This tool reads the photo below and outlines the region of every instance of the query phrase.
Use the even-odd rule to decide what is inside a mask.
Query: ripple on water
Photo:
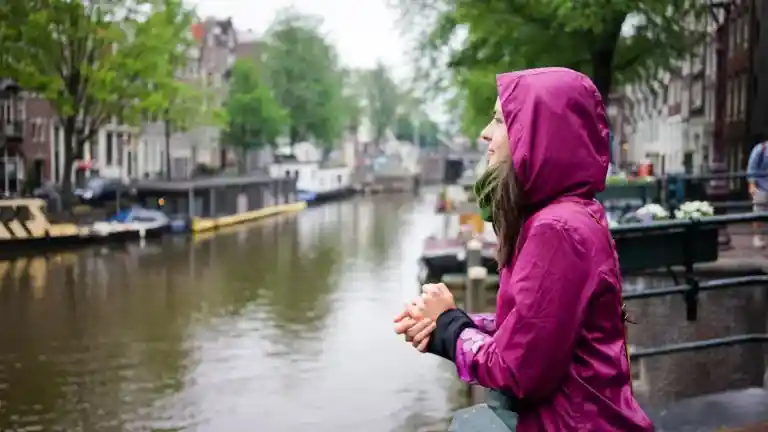
[[[423,240],[438,224],[432,213],[433,201],[389,196],[344,202],[218,234],[212,238],[191,240],[169,239],[150,249],[133,246],[108,253],[84,251],[47,269],[45,286],[34,300],[28,296],[32,289],[5,290],[0,297],[0,430],[89,431],[127,431],[172,430],[270,432],[364,430],[368,432],[412,432],[446,418],[459,392],[451,365],[419,354],[391,333],[391,317],[402,304],[403,293],[416,293],[416,262]]]

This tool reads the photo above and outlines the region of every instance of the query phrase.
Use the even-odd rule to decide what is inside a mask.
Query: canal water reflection
[[[434,198],[386,196],[360,199],[309,209],[298,215],[269,220],[210,236],[168,238],[161,242],[116,249],[98,249],[0,266],[0,430],[122,431],[131,430],[268,431],[413,431],[446,418],[461,401],[451,365],[418,353],[391,333],[391,318],[416,291],[417,260],[423,239],[441,225],[434,211]]]

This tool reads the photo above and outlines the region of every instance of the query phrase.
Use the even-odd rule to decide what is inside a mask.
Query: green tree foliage
[[[401,96],[398,87],[392,78],[388,69],[383,64],[379,63],[376,67],[367,73],[365,81],[366,85],[366,96],[368,112],[368,118],[371,124],[373,133],[373,139],[375,143],[379,144],[386,134],[394,125]]]
[[[53,104],[64,132],[65,173],[69,173],[76,159],[82,158],[85,143],[94,138],[100,128],[114,119],[130,124],[137,124],[145,113],[159,110],[157,102],[170,86],[168,77],[187,61],[187,48],[191,42],[190,27],[194,15],[182,5],[182,0],[123,0],[101,1],[41,0],[6,0],[0,4],[0,53],[0,75],[14,79],[26,90],[42,94]],[[71,191],[71,177],[65,174],[61,180],[65,196]]]
[[[227,99],[224,105],[227,122],[223,141],[228,145],[239,150],[244,154],[247,150],[260,148],[273,144],[280,134],[285,131],[285,127],[288,123],[287,113],[277,102],[271,90],[265,83],[256,64],[253,60],[237,60],[234,65]],[[245,159],[241,157],[241,162]]]
[[[708,10],[708,2],[676,0],[397,0],[409,29],[427,29],[418,35],[420,42],[420,65],[424,71],[445,70],[445,65],[452,71],[439,87],[456,84],[459,88],[458,100],[465,99],[457,108],[464,104],[465,126],[479,127],[477,117],[487,116],[493,101],[495,87],[487,91],[486,83],[493,80],[493,74],[524,68],[548,66],[563,66],[581,71],[592,77],[601,94],[607,96],[617,83],[657,79],[659,71],[671,69],[704,39],[704,29],[693,24],[702,21]]]
[[[364,117],[364,108],[362,104],[365,98],[364,74],[357,70],[345,69],[343,72],[343,92],[344,114],[346,121],[346,129],[351,134],[356,135]]]
[[[396,138],[401,141],[409,141],[423,148],[433,148],[439,145],[440,126],[425,115],[418,113],[411,113],[401,112],[396,117],[394,128],[394,133]]]
[[[344,79],[334,47],[324,38],[319,29],[321,22],[317,17],[300,14],[290,9],[280,12],[268,31],[264,45],[264,64],[266,76],[278,102],[286,111],[289,117],[288,136],[291,144],[312,139],[328,148],[335,146],[343,134],[346,121],[343,90]]]

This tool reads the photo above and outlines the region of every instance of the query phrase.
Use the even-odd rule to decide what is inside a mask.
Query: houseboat
[[[355,191],[351,179],[351,169],[340,164],[314,162],[314,161],[303,162],[292,156],[278,156],[269,167],[269,176],[274,179],[286,178],[295,179],[296,185],[297,198],[304,201],[309,205],[314,205],[334,200],[342,199],[353,195]]]

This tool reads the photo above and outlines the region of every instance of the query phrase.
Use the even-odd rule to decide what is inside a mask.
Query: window
[[[112,165],[113,163],[114,156],[113,141],[113,133],[111,132],[107,132],[106,135],[106,164],[108,165]]]
[[[690,104],[692,109],[698,109],[702,108],[704,95],[703,94],[703,81],[700,79],[696,79],[692,86],[691,93],[691,97],[690,95],[691,100]]]
[[[95,137],[93,138],[92,138],[88,145],[89,145],[89,150],[90,158],[93,160],[97,160],[99,156],[98,153],[98,147],[97,138]]]
[[[735,26],[732,21],[728,27],[728,55],[730,58],[733,54],[735,49],[735,34],[736,26]]]
[[[53,162],[51,168],[52,173],[52,177],[55,183],[59,183],[63,178],[61,171],[61,142],[60,129],[57,125],[54,129],[53,150]]]
[[[746,15],[743,20],[741,28],[742,34],[741,40],[742,42],[742,47],[746,49],[749,45],[750,41],[751,23]]]
[[[707,92],[705,97],[705,101],[704,106],[706,118],[709,121],[714,122],[715,118],[714,107],[714,94],[711,92]]]
[[[748,74],[741,75],[741,97],[740,116],[743,120],[746,116],[746,113],[748,100],[749,90],[748,85],[749,81],[748,78]]]
[[[734,82],[734,86],[733,90],[734,94],[734,101],[733,116],[734,120],[739,120],[741,117],[742,95],[741,92],[741,76],[737,76]]]

